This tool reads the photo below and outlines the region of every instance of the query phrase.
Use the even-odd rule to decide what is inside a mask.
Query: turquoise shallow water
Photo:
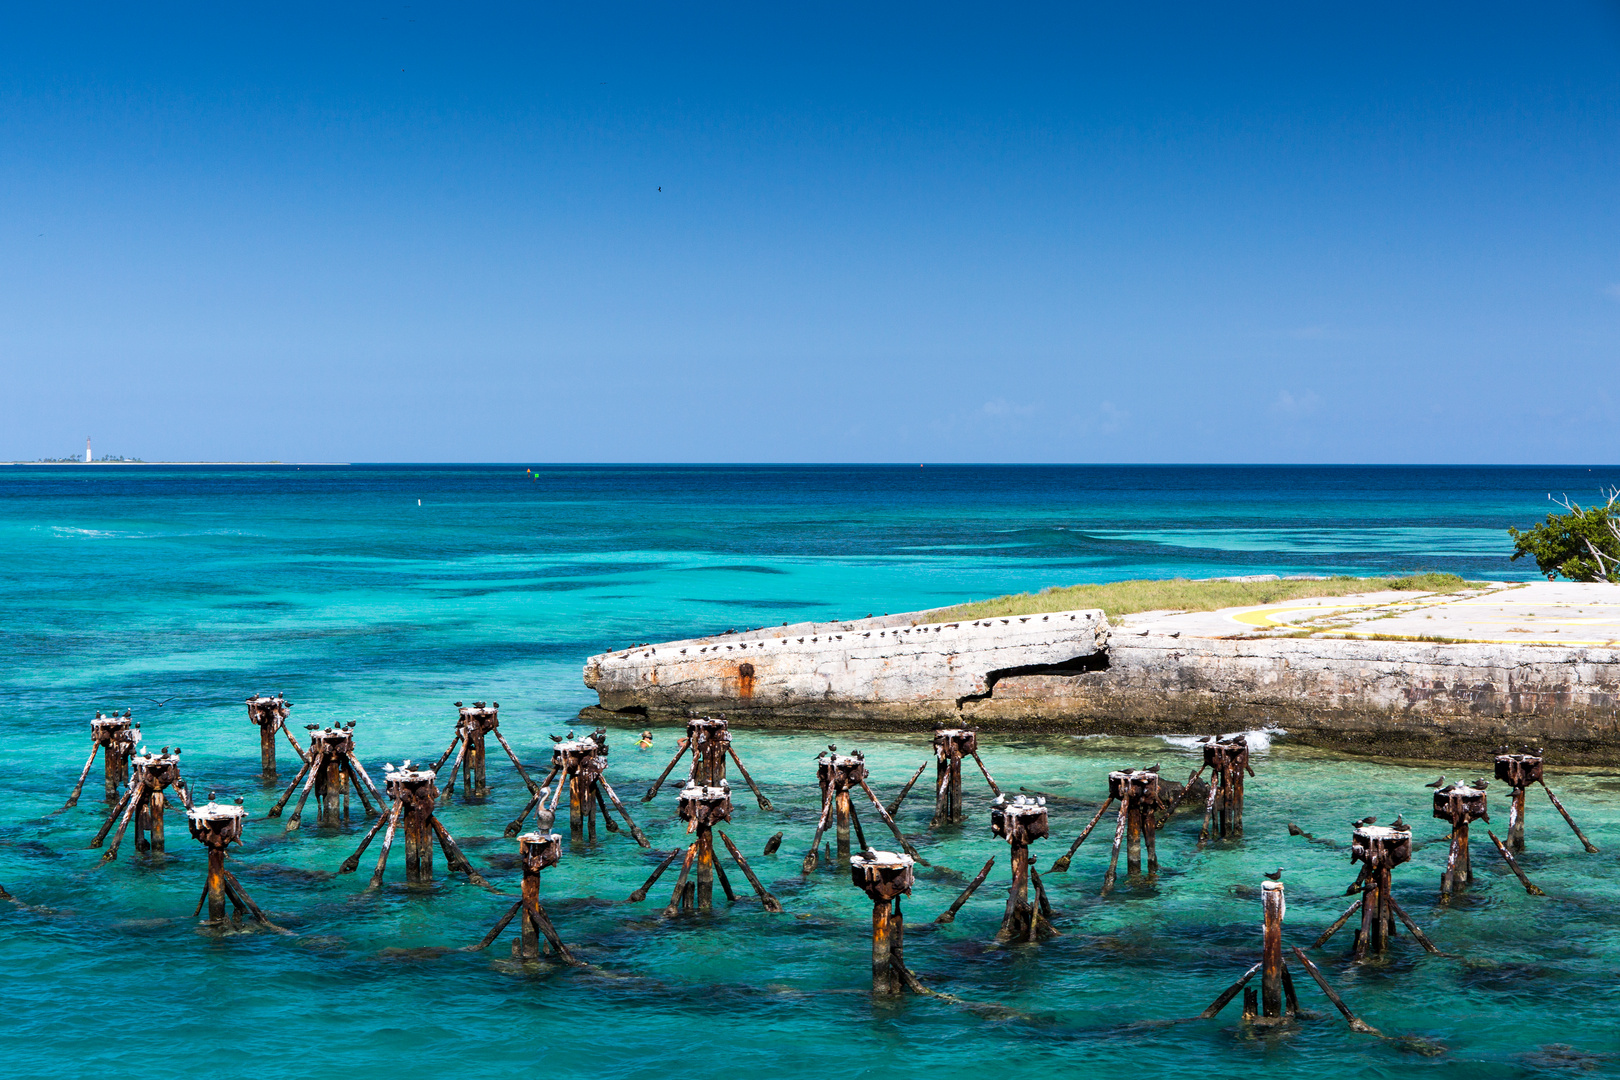
[[[932,863],[908,902],[908,960],[926,982],[987,1009],[914,999],[875,1004],[866,993],[870,903],[840,871],[796,872],[816,814],[813,755],[830,741],[867,752],[875,788],[887,799],[926,756],[927,736],[738,732],[736,745],[778,809],[766,814],[741,797],[731,833],[788,910],[771,917],[749,898],[707,919],[659,920],[671,877],[640,906],[623,902],[657,860],[620,835],[566,855],[543,879],[542,896],[561,933],[597,970],[515,969],[502,955],[441,951],[477,940],[510,901],[443,874],[432,889],[407,890],[397,848],[387,888],[367,895],[363,875],[330,876],[359,840],[360,825],[286,833],[262,816],[276,794],[257,780],[257,741],[241,699],[282,689],[295,703],[292,724],[354,720],[365,764],[436,757],[450,738],[456,698],[502,701],[502,730],[535,768],[590,696],[579,680],[585,656],[613,645],[803,618],[903,610],[1047,584],[1149,575],[1452,569],[1475,576],[1526,577],[1534,568],[1508,562],[1504,528],[1544,514],[1546,491],[1579,493],[1609,479],[1583,469],[542,469],[505,468],[15,469],[0,471],[0,717],[11,753],[0,832],[0,880],[26,907],[1,904],[3,1072],[46,1077],[155,1067],[185,1075],[326,1076],[381,1069],[408,1076],[474,1069],[620,1077],[731,1073],[969,1076],[1108,1068],[1498,1076],[1619,1074],[1620,775],[1552,770],[1552,783],[1603,853],[1585,856],[1545,799],[1532,796],[1525,870],[1551,897],[1528,898],[1476,832],[1477,887],[1449,909],[1435,903],[1443,846],[1426,847],[1396,873],[1397,896],[1448,956],[1425,956],[1402,934],[1388,965],[1347,965],[1348,932],[1315,956],[1355,1009],[1401,1043],[1351,1035],[1302,977],[1301,994],[1323,1019],[1256,1040],[1235,1020],[1133,1028],[1197,1012],[1258,956],[1260,875],[1284,865],[1290,943],[1304,945],[1345,906],[1347,852],[1287,837],[1287,822],[1342,842],[1353,817],[1405,813],[1423,839],[1445,831],[1423,812],[1435,767],[1342,759],[1279,741],[1256,759],[1243,842],[1194,853],[1197,820],[1178,817],[1161,836],[1162,879],[1099,899],[1106,826],[1049,885],[1063,935],[1039,947],[994,948],[1007,855],[987,829],[988,791],[968,774],[969,825],[929,834],[926,800],[908,803],[901,822]],[[133,708],[150,743],[184,746],[184,771],[199,791],[244,796],[254,817],[234,869],[255,899],[296,936],[200,933],[191,916],[206,859],[173,814],[164,859],[139,858],[127,840],[117,863],[97,871],[87,844],[103,812],[93,794],[54,817],[82,765],[95,708]],[[1194,760],[1184,739],[984,738],[985,760],[1003,786],[1049,793],[1055,837],[1035,849],[1047,864],[1098,804],[1109,768],[1158,762],[1173,776]],[[523,802],[516,774],[492,756],[490,801],[448,808],[443,818],[499,890],[517,888],[502,828]],[[673,728],[639,752],[628,729],[613,731],[609,776],[625,798],[638,797],[672,752]],[[654,804],[630,803],[658,853],[684,841],[669,786]],[[991,880],[949,928],[923,929],[991,853],[1000,856]],[[777,857],[757,854],[776,830],[788,834]]]

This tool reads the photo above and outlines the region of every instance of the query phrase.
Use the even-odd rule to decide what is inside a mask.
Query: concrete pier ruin
[[[1449,596],[1401,594],[1397,603],[1384,594],[1209,612],[1150,612],[1111,621],[1100,611],[1073,611],[943,622],[930,611],[857,620],[789,625],[614,650],[588,658],[583,679],[600,700],[581,717],[603,723],[611,715],[677,722],[692,713],[723,713],[738,726],[883,730],[975,729],[982,735],[1018,731],[1078,734],[1215,734],[1273,726],[1302,743],[1389,756],[1450,758],[1494,751],[1503,742],[1533,741],[1569,764],[1620,764],[1620,642],[1557,635],[1574,606],[1620,607],[1620,590],[1612,586],[1539,583]],[[1328,626],[1325,613],[1360,604],[1360,613]]]

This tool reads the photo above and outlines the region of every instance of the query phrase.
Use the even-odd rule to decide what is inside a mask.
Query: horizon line
[[[123,461],[25,460],[0,461],[0,466],[67,467],[101,466],[110,467],[248,467],[281,468],[323,467],[328,468],[392,467],[573,468],[909,468],[1199,468],[1487,468],[1516,469],[1559,468],[1618,469],[1620,463],[1570,462],[1279,462],[1245,461],[1164,462],[1094,461],[1089,462],[991,461],[636,461],[536,461],[532,458],[507,461],[422,461],[413,460],[375,461],[185,460]]]

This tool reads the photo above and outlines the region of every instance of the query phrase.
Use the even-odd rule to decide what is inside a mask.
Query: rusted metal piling
[[[1286,1012],[1289,1017],[1298,1016],[1299,1005],[1290,973],[1283,955],[1282,926],[1286,910],[1284,886],[1280,880],[1267,880],[1262,883],[1263,925],[1262,959],[1225,991],[1200,1016],[1211,1019],[1242,990],[1245,998],[1243,1015],[1246,1021],[1280,1021]],[[1247,984],[1257,972],[1261,975],[1261,987],[1258,996]]]
[[[1283,884],[1279,881],[1267,880],[1262,883],[1263,917],[1262,981],[1260,999],[1261,1015],[1268,1018],[1282,1017],[1284,990],[1287,991],[1289,1013],[1298,1013],[1298,1004],[1282,952],[1282,925],[1286,907]]]
[[[834,746],[817,756],[817,781],[822,795],[822,808],[810,848],[802,864],[802,872],[808,874],[817,866],[819,845],[830,820],[835,825],[836,849],[835,861],[847,864],[851,851],[851,829],[855,834],[863,850],[868,846],[852,801],[853,788],[860,787],[871,801],[878,815],[890,829],[904,852],[926,865],[916,850],[902,835],[892,816],[866,782],[868,773],[863,754],[858,751],[848,755],[839,755]]]
[[[723,786],[711,787],[690,783],[682,790],[679,801],[679,815],[696,834],[677,881],[675,892],[664,914],[672,915],[683,909],[707,912],[712,910],[714,881],[718,869],[728,900],[736,899],[716,862],[713,844],[713,827],[720,822],[730,820],[732,808],[728,783],[722,782]],[[687,872],[695,868],[694,882],[687,884]]]
[[[1200,1014],[1200,1018],[1213,1018],[1241,991],[1244,996],[1243,1018],[1246,1022],[1258,1025],[1276,1024],[1293,1021],[1300,1016],[1300,1006],[1291,972],[1284,954],[1282,930],[1286,910],[1285,893],[1280,870],[1262,883],[1263,933],[1261,960],[1218,996],[1213,1003]],[[1295,948],[1294,952],[1324,993],[1340,1011],[1353,1030],[1379,1034],[1353,1014],[1302,950]],[[1247,985],[1257,973],[1262,977],[1259,995]]]
[[[517,818],[506,827],[507,837],[516,836],[530,810],[556,810],[565,786],[569,793],[571,840],[575,843],[596,842],[595,817],[599,811],[609,832],[618,832],[618,826],[609,815],[607,807],[610,803],[622,816],[633,838],[641,847],[649,847],[650,843],[636,824],[604,775],[608,750],[606,729],[599,729],[587,737],[575,739],[571,731],[566,739],[554,736],[553,760],[548,776]],[[550,786],[555,779],[557,785],[554,791]]]
[[[101,859],[101,865],[115,859],[126,830],[133,820],[135,826],[135,848],[141,852],[161,852],[165,850],[165,813],[167,802],[164,790],[172,785],[187,807],[191,806],[191,797],[179,772],[181,750],[177,747],[172,754],[165,746],[160,752],[141,751],[130,759],[132,774],[129,786],[89,846],[98,849],[116,823],[117,829],[110,847]]]
[[[1048,835],[1048,813],[1044,798],[1018,795],[1009,800],[1005,795],[998,795],[990,809],[992,833],[1009,842],[1011,850],[1011,880],[1002,922],[997,934],[997,940],[1034,942],[1059,933],[1051,923],[1052,909],[1041,878],[1030,857],[1029,844]],[[992,856],[946,911],[935,919],[936,923],[949,923],[986,879],[995,862]],[[1037,903],[1031,904],[1029,890],[1033,882]]]
[[[1599,851],[1582,832],[1557,797],[1545,783],[1543,772],[1543,755],[1541,749],[1514,754],[1501,747],[1495,759],[1495,778],[1508,784],[1512,791],[1509,816],[1510,823],[1507,847],[1515,852],[1524,850],[1525,791],[1531,784],[1540,783],[1549,798],[1581,843],[1587,853],[1595,854]]]
[[[1488,781],[1477,779],[1468,784],[1454,783],[1440,787],[1433,796],[1433,816],[1451,823],[1448,857],[1441,883],[1441,900],[1446,903],[1455,891],[1465,887],[1473,881],[1469,840],[1469,823],[1475,819],[1489,822],[1485,791]],[[1497,761],[1497,775],[1507,772],[1513,779],[1522,779],[1532,773],[1539,775],[1541,761],[1524,755],[1505,755],[1510,758],[1505,767],[1501,756]],[[1529,894],[1545,896],[1544,892],[1529,881],[1510,848],[1488,829],[1487,834],[1498,852]],[[1515,827],[1519,829],[1519,844],[1522,851],[1523,785],[1514,786],[1510,804],[1510,841]],[[1531,761],[1534,767],[1525,767]]]
[[[851,799],[850,790],[854,781],[864,777],[866,770],[863,758],[832,754],[818,759],[817,778],[823,801],[831,800],[835,815],[835,858],[840,863],[847,863],[851,854],[851,830],[860,826]],[[866,847],[863,834],[862,847]]]
[[[1005,913],[996,938],[1001,941],[1038,941],[1058,933],[1050,922],[1052,910],[1039,875],[1030,857],[1029,844],[1048,835],[1048,814],[1044,799],[1018,795],[1009,800],[1004,796],[998,796],[991,808],[991,831],[1010,844],[1012,877]],[[1037,904],[1031,902],[1029,893],[1031,882],[1035,888]]]
[[[1506,783],[1510,788],[1509,824],[1507,846],[1515,852],[1524,850],[1524,830],[1525,794],[1527,787],[1542,780],[1543,760],[1540,752],[1511,754],[1503,746],[1494,759],[1494,776],[1498,780]]]
[[[139,725],[132,722],[130,710],[121,715],[104,716],[99,709],[91,723],[91,752],[63,810],[76,805],[98,752],[104,754],[104,781],[105,797],[108,804],[116,804],[129,778],[129,761],[138,744],[140,735]]]
[[[1203,741],[1204,765],[1192,775],[1196,778],[1206,768],[1213,770],[1198,847],[1202,848],[1209,837],[1211,821],[1215,822],[1215,835],[1222,839],[1236,839],[1243,833],[1244,776],[1254,776],[1246,736],[1240,735],[1216,737]]]
[[[509,757],[532,797],[539,789],[528,775],[514,751],[499,730],[499,702],[475,701],[470,707],[457,700],[454,705],[459,709],[458,721],[450,745],[432,769],[437,775],[453,753],[457,754],[441,797],[446,803],[451,799],[460,772],[465,797],[479,799],[488,798],[485,746],[487,736],[492,735]]]
[[[737,897],[716,855],[712,838],[718,833],[727,850],[758,895],[765,910],[775,913],[783,911],[778,901],[761,883],[733,842],[716,826],[730,819],[733,810],[729,780],[721,779],[716,787],[689,780],[678,796],[678,814],[695,838],[687,848],[671,898],[663,913],[667,918],[689,911],[712,912],[714,881],[718,879],[728,901],[735,902]],[[640,902],[680,852],[678,848],[667,856],[644,884],[630,898],[632,902]]]
[[[277,778],[276,746],[275,735],[278,730],[283,733],[302,763],[307,763],[308,757],[285,724],[293,703],[285,699],[279,691],[274,697],[265,697],[255,694],[246,699],[249,720],[260,730],[261,760],[262,778],[273,783]]]
[[[679,816],[688,823],[689,831],[695,830],[696,838],[690,847],[665,914],[672,915],[681,910],[711,911],[713,904],[713,886],[717,867],[713,845],[713,826],[721,821],[729,821],[732,809],[728,784],[722,787],[708,787],[690,783],[682,790],[679,802]],[[729,901],[735,899],[727,881],[725,888]],[[688,872],[694,869],[695,882],[687,883]]]
[[[1438,951],[1393,898],[1391,887],[1392,868],[1410,860],[1412,852],[1411,830],[1397,819],[1397,825],[1380,826],[1366,822],[1353,825],[1350,859],[1363,865],[1354,887],[1361,886],[1361,895],[1314,943],[1313,947],[1322,947],[1358,910],[1362,917],[1354,940],[1352,956],[1361,961],[1370,953],[1383,954],[1395,932],[1397,917],[1428,952]]]
[[[223,927],[227,918],[227,901],[235,907],[235,920],[239,925],[244,914],[261,924],[272,925],[263,913],[248,896],[238,880],[225,867],[226,850],[230,844],[240,842],[246,813],[239,798],[235,805],[215,803],[212,794],[207,804],[188,809],[187,818],[191,835],[208,849],[208,870],[203,892],[194,915],[200,914],[204,903],[209,907],[208,923]]]
[[[1450,842],[1446,865],[1441,881],[1441,900],[1446,902],[1457,891],[1464,888],[1473,881],[1469,840],[1469,823],[1475,820],[1489,821],[1484,783],[1478,787],[1457,783],[1444,786],[1434,792],[1433,799],[1433,816],[1451,824]]]
[[[687,726],[688,749],[692,757],[690,772],[691,781],[699,785],[716,787],[726,780],[726,747],[730,740],[728,723],[723,720],[704,718],[691,720]]]
[[[324,826],[339,826],[349,819],[348,796],[351,786],[362,802],[368,817],[380,812],[385,800],[365,771],[355,754],[354,725],[353,720],[346,725],[322,729],[317,725],[307,725],[310,742],[306,759],[298,774],[267,815],[272,818],[278,818],[294,792],[302,788],[297,804],[286,826],[287,831],[298,830],[304,805],[312,792],[316,795],[317,823]],[[377,800],[375,809],[370,799]]]
[[[872,927],[872,988],[874,995],[891,996],[901,994],[908,986],[908,973],[904,963],[904,920],[899,897],[911,892],[914,881],[914,861],[909,855],[868,850],[851,858],[851,881],[874,901]]]
[[[1053,863],[1049,872],[1058,873],[1067,871],[1076,852],[1093,831],[1116,800],[1125,795],[1130,796],[1131,806],[1122,801],[1116,822],[1116,833],[1108,871],[1105,876],[1104,895],[1113,887],[1121,842],[1129,838],[1128,873],[1135,874],[1139,868],[1139,842],[1145,838],[1149,851],[1149,877],[1157,873],[1155,841],[1157,830],[1163,827],[1184,800],[1202,791],[1201,768],[1189,776],[1186,786],[1158,777],[1159,766],[1144,770],[1123,770],[1110,773],[1109,792],[1103,803],[1064,854]]]
[[[937,728],[933,736],[933,749],[936,768],[935,811],[929,827],[958,823],[965,820],[962,793],[962,764],[964,757],[972,756],[994,795],[1002,795],[1001,790],[985,766],[977,751],[976,731],[971,729]],[[891,816],[897,814],[900,806],[927,765],[925,760],[887,809]]]
[[[688,753],[692,755],[689,777],[694,782],[707,786],[717,786],[726,779],[726,760],[728,756],[735,764],[739,773],[754,795],[760,810],[773,810],[771,802],[763,794],[743,764],[732,743],[728,720],[723,717],[689,718],[686,727],[686,735],[676,753],[659,777],[644,795],[642,801],[651,801],[682,757]]]
[[[467,859],[447,829],[435,816],[438,793],[432,769],[413,769],[408,759],[397,769],[390,764],[386,766],[385,785],[391,804],[386,813],[380,813],[355,852],[340,867],[340,873],[355,872],[362,855],[373,838],[386,826],[382,848],[368,888],[380,888],[397,828],[403,823],[406,854],[406,879],[408,884],[425,884],[433,881],[432,857],[433,845],[436,838],[452,871],[464,873],[471,882],[488,887],[487,883]]]
[[[1142,867],[1142,850],[1145,844],[1148,856],[1148,876],[1150,880],[1157,875],[1156,832],[1161,813],[1169,809],[1156,769],[1114,771],[1109,774],[1109,799],[1119,801],[1115,838],[1108,868],[1104,877],[1102,895],[1107,895],[1114,886],[1122,841],[1126,849],[1128,878],[1140,877]]]
[[[574,966],[583,966],[561,940],[539,900],[539,877],[542,870],[560,862],[562,848],[561,837],[554,833],[530,832],[518,837],[520,862],[522,873],[521,896],[478,944],[468,947],[467,951],[479,951],[491,945],[514,917],[521,913],[520,933],[512,944],[511,956],[518,960],[538,960],[549,950],[562,962]]]

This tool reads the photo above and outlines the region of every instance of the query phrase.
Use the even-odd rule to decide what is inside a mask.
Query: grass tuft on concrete
[[[1389,590],[1454,593],[1474,586],[1455,574],[1430,572],[1397,577],[1362,578],[1342,576],[1318,580],[1232,581],[1157,580],[1130,580],[1103,584],[1050,587],[1039,592],[1008,595],[930,612],[928,622],[949,622],[987,617],[1036,614],[1069,610],[1101,608],[1110,618],[1142,611],[1162,610],[1207,611],[1309,598],[1330,597]]]

